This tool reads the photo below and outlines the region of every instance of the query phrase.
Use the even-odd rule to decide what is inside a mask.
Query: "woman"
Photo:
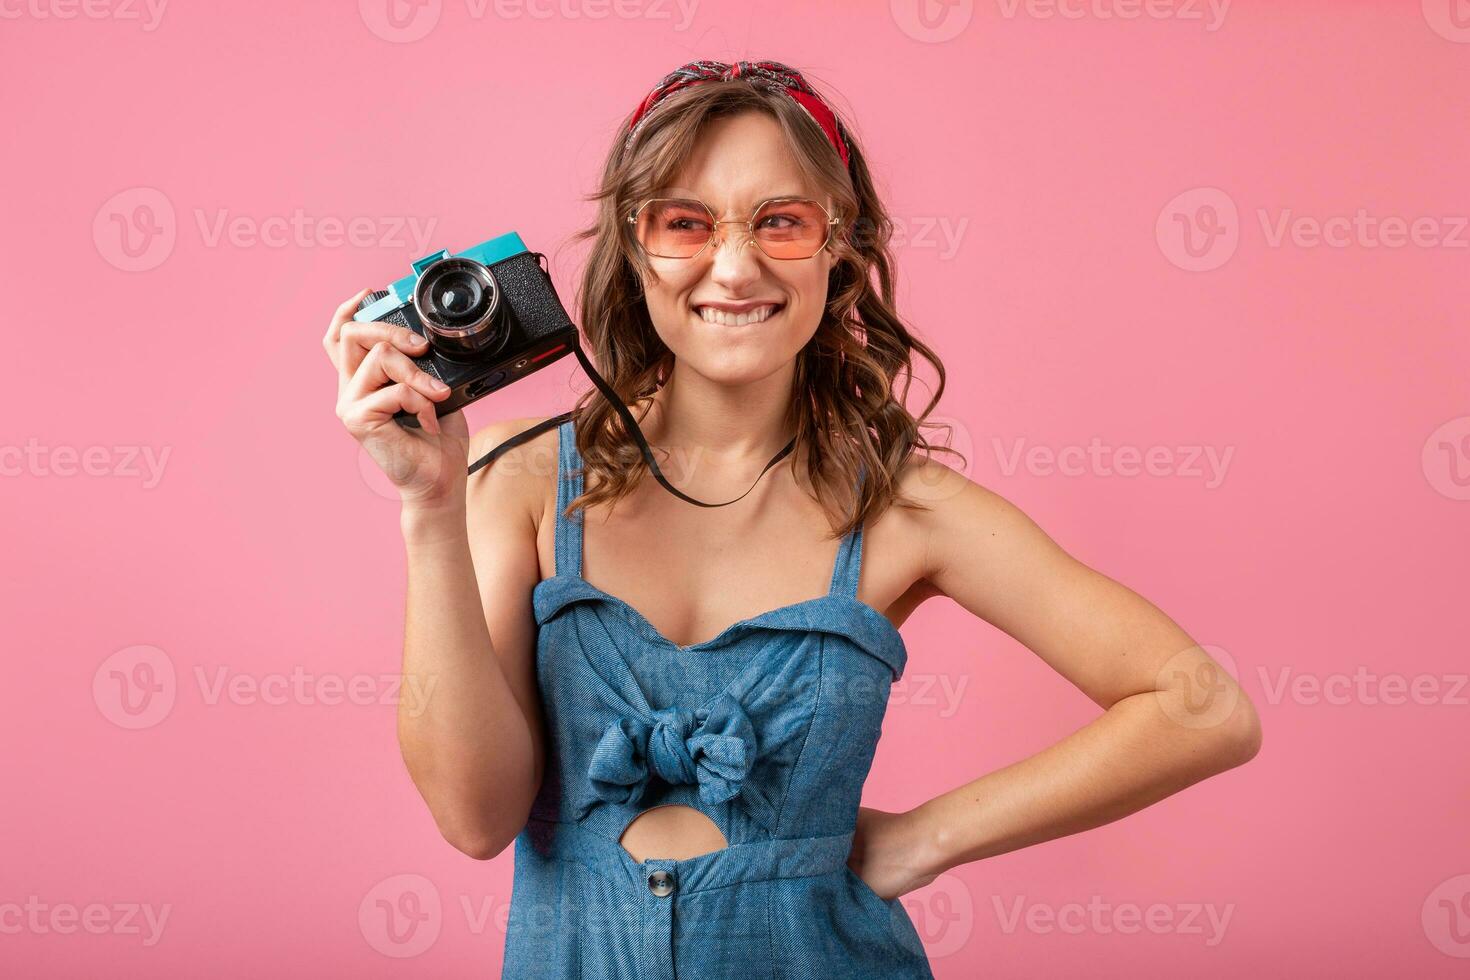
[[[409,569],[404,673],[436,678],[435,699],[398,727],[405,762],[445,838],[464,853],[487,860],[515,842],[514,890],[505,953],[505,977],[932,977],[901,896],[961,864],[1110,822],[1255,755],[1261,737],[1253,706],[1221,669],[1213,693],[1234,709],[1201,724],[1190,679],[1216,665],[1160,609],[1072,558],[1009,502],[929,458],[916,420],[893,387],[916,353],[944,369],[894,312],[890,224],[855,139],[798,73],[777,63],[695,63],[667,75],[627,120],[606,164],[581,298],[581,322],[599,364],[682,493],[731,505],[695,507],[650,480],[638,448],[600,392],[584,394],[571,416],[467,479],[465,463],[537,421],[518,418],[470,435],[460,412],[436,421],[433,402],[444,395],[407,357],[420,351],[399,328],[350,320],[363,293],[341,306],[324,341],[341,375],[338,415],[399,486]],[[942,594],[1021,641],[1107,710],[1050,749],[899,814],[858,807],[892,684],[908,657],[897,628],[921,601]],[[399,409],[419,414],[422,429],[403,429],[391,420]]]

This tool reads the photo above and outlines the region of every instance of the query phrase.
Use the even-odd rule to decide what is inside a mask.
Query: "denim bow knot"
[[[594,795],[605,801],[615,803],[637,803],[647,790],[652,775],[670,784],[698,784],[700,799],[707,804],[719,804],[738,796],[757,749],[754,728],[745,712],[733,697],[724,696],[711,705],[694,711],[678,708],[661,709],[652,713],[650,721],[638,716],[622,716],[606,729],[592,757],[588,772]]]

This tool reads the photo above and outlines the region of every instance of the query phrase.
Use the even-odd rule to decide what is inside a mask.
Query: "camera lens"
[[[473,278],[462,272],[450,272],[434,284],[433,304],[448,320],[462,321],[474,318],[486,299],[486,293]]]
[[[425,269],[415,286],[413,302],[431,342],[449,356],[477,354],[497,345],[507,334],[499,328],[500,290],[492,274],[483,264],[464,258],[452,257],[441,260]]]

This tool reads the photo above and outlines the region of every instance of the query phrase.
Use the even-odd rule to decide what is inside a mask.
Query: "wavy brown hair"
[[[642,291],[643,278],[654,275],[625,218],[637,205],[666,187],[690,153],[708,120],[749,111],[765,112],[776,119],[808,180],[830,195],[842,222],[828,247],[837,259],[829,278],[828,303],[814,336],[797,356],[788,420],[796,430],[795,460],[805,448],[809,478],[838,536],[893,505],[924,507],[897,490],[897,473],[913,451],[961,453],[926,441],[919,426],[950,427],[925,421],[943,393],[946,372],[936,354],[910,332],[894,308],[894,262],[889,246],[893,224],[878,195],[859,144],[844,121],[850,169],[811,117],[789,96],[757,77],[705,82],[671,94],[648,117],[632,147],[625,150],[628,119],[620,127],[597,190],[585,199],[598,205],[595,223],[573,235],[572,242],[594,240],[577,296],[588,356],[640,422],[652,406],[651,396],[669,379],[675,358],[654,329]],[[594,387],[580,396],[573,409],[577,445],[585,464],[585,492],[569,503],[566,512],[619,500],[633,491],[649,467],[613,405]],[[905,407],[915,352],[931,363],[939,379],[932,398],[917,418]],[[900,374],[905,376],[901,395],[894,390]]]

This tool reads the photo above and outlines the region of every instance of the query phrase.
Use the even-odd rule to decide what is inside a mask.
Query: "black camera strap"
[[[639,445],[642,455],[657,481],[672,494],[687,502],[704,507],[721,507],[737,502],[751,491],[768,470],[794,450],[795,437],[768,462],[749,489],[738,497],[721,504],[706,503],[691,497],[669,483],[662,473],[636,421],[622,401],[594,368],[582,349],[579,338],[574,336],[572,349],[584,370],[619,414]],[[538,423],[506,440],[469,466],[470,475],[485,467],[501,454],[574,417],[575,412],[567,412]]]

